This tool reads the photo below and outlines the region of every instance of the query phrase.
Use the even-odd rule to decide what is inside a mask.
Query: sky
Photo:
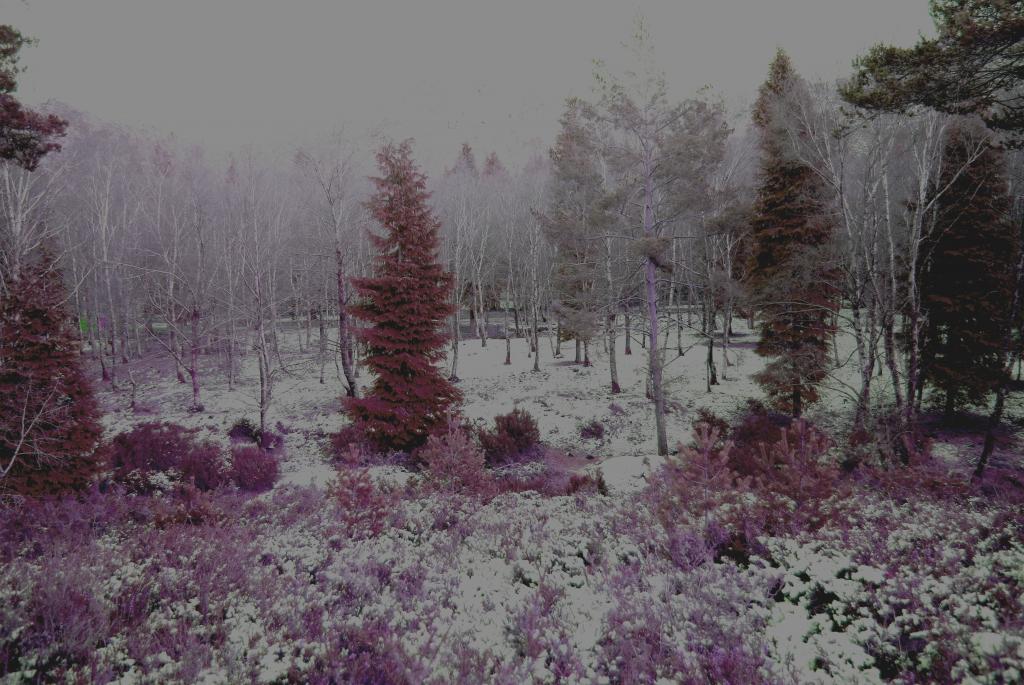
[[[925,0],[676,0],[633,2],[606,0],[335,0],[0,0],[0,19],[40,41],[23,52],[19,96],[30,105],[56,99],[103,120],[151,129],[223,154],[247,145],[286,154],[297,145],[309,145],[337,131],[361,140],[372,134],[415,139],[415,153],[427,171],[435,173],[453,161],[463,140],[471,143],[480,159],[493,150],[513,168],[552,144],[566,96],[592,96],[594,58],[616,65],[638,12],[646,18],[657,56],[675,100],[690,97],[706,84],[723,97],[738,119],[754,97],[776,48],[785,48],[804,77],[830,80],[849,74],[852,59],[877,42],[909,45],[933,31]]]

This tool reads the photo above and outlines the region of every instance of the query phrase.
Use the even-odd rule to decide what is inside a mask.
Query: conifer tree
[[[25,108],[14,95],[17,88],[17,75],[20,70],[18,63],[20,48],[33,43],[10,25],[0,25],[0,160],[9,160],[21,167],[30,171],[34,170],[45,155],[61,148],[56,139],[64,134],[67,122],[54,115],[47,115]]]
[[[780,50],[771,64],[768,80],[762,85],[754,113],[754,123],[760,134],[761,158],[760,179],[751,230],[753,242],[747,282],[761,317],[761,337],[756,351],[771,360],[757,379],[775,407],[799,417],[805,405],[818,400],[817,387],[827,373],[827,347],[833,333],[833,312],[837,305],[835,278],[828,254],[832,233],[823,199],[824,189],[814,171],[795,154],[790,138],[797,124],[787,120],[784,109],[788,99],[800,96],[802,84],[786,54]]]
[[[19,275],[9,283],[9,290],[0,307],[0,410],[0,489],[32,495],[52,494],[85,487],[96,470],[97,460],[94,453],[102,431],[98,420],[99,410],[90,385],[80,365],[77,335],[65,306],[66,294],[60,274],[46,253],[26,264]]]
[[[609,220],[600,167],[600,154],[595,137],[581,116],[581,104],[575,100],[569,100],[554,147],[549,151],[553,171],[550,184],[550,199],[548,211],[538,215],[549,243],[557,248],[553,285],[558,298],[557,307],[563,339],[574,338],[587,345],[598,329],[598,254],[601,235]],[[589,364],[589,357],[583,363]]]
[[[924,249],[925,257],[921,275],[922,307],[926,320],[922,344],[922,379],[941,394],[946,416],[967,405],[984,403],[1003,375],[1008,307],[1014,288],[1014,265],[1018,247],[1014,228],[1009,220],[1010,205],[1002,151],[986,144],[979,155],[975,153],[976,145],[961,128],[953,128],[947,138],[939,187],[945,188],[937,203],[936,224]]]
[[[410,140],[397,145],[389,143],[376,155],[382,176],[373,179],[377,190],[366,206],[384,229],[383,235],[371,234],[370,239],[378,251],[373,277],[352,280],[360,301],[351,309],[354,316],[372,324],[357,333],[369,350],[365,361],[376,377],[365,398],[345,398],[348,413],[378,448],[408,450],[422,445],[429,435],[446,426],[449,412],[460,400],[460,393],[442,374],[435,364],[443,358],[447,337],[442,331],[445,320],[452,312],[451,297],[452,277],[438,260],[439,225],[427,204],[426,179],[412,161]]]

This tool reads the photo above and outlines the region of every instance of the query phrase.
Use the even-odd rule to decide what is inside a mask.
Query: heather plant
[[[201,490],[210,490],[225,484],[227,480],[219,446],[209,442],[196,441],[196,430],[165,422],[147,422],[115,437],[110,446],[108,455],[114,481],[122,484],[131,492],[138,494],[150,494],[154,492],[172,490],[180,483],[188,483]]]
[[[233,423],[228,432],[228,436],[231,440],[246,441],[254,443],[258,442],[260,431],[258,426],[253,422],[247,418],[241,418]]]
[[[605,434],[605,428],[604,424],[597,420],[593,420],[580,427],[580,436],[584,439],[588,439],[601,440]]]
[[[723,438],[727,436],[733,445],[731,452],[731,467],[742,475],[751,477],[764,475],[769,466],[762,461],[761,445],[775,444],[792,421],[791,417],[768,410],[763,404],[755,400],[750,400],[728,433],[721,433]],[[710,425],[721,426],[721,420],[715,417]]]
[[[271,489],[277,481],[279,474],[279,465],[278,458],[272,453],[257,446],[234,446],[232,450],[229,477],[239,489],[252,492],[257,492]]]
[[[678,523],[678,514],[681,509],[691,518],[700,521],[705,529],[720,518],[729,517],[741,506],[750,487],[750,478],[741,476],[730,468],[730,454],[733,447],[732,442],[720,443],[718,429],[699,423],[694,433],[694,447],[680,444],[676,454],[668,456],[654,485],[655,507],[663,521],[672,525]]]
[[[477,434],[488,464],[495,465],[508,462],[527,453],[540,442],[540,434],[535,420],[527,411],[517,408],[508,414],[496,416],[494,429],[481,429]]]
[[[429,487],[450,492],[487,495],[493,490],[493,480],[490,474],[486,471],[484,454],[464,428],[454,422],[450,422],[447,433],[429,437],[425,445],[417,453],[417,458],[425,464],[424,474],[425,482]]]
[[[379,535],[387,526],[390,513],[395,499],[390,492],[385,492],[376,484],[366,468],[342,468],[330,488],[330,493],[338,508],[340,519],[348,536],[356,538]]]

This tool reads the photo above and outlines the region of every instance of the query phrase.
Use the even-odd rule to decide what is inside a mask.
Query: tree
[[[354,150],[344,150],[340,139],[335,142],[333,153],[317,158],[301,150],[296,156],[296,163],[306,171],[320,191],[325,225],[333,241],[337,297],[338,318],[339,350],[346,383],[346,396],[353,397],[359,396],[352,346],[348,309],[349,295],[348,290],[349,254],[352,250],[350,235],[355,218],[354,185],[352,177],[355,171]]]
[[[10,25],[0,25],[0,160],[10,161],[29,171],[33,171],[45,155],[60,148],[57,138],[63,136],[67,125],[65,121],[54,115],[45,115],[25,108],[13,95],[17,88],[18,61],[20,49],[32,42]]]
[[[671,252],[672,239],[664,235],[665,229],[677,221],[689,204],[675,199],[679,195],[690,196],[695,184],[691,154],[703,155],[704,150],[692,151],[686,145],[696,142],[705,143],[706,139],[690,130],[689,123],[703,118],[693,115],[707,104],[693,100],[670,104],[664,74],[654,63],[652,45],[643,21],[639,20],[633,42],[629,46],[639,67],[627,73],[627,78],[620,80],[599,71],[597,75],[600,97],[597,107],[587,109],[587,115],[610,131],[604,146],[605,158],[618,180],[616,191],[625,214],[636,223],[640,236],[631,247],[642,263],[649,341],[648,376],[655,412],[656,436],[659,456],[668,454],[662,352],[659,348],[659,286],[664,282],[664,272],[672,273]]]
[[[439,225],[427,204],[426,179],[412,161],[410,140],[397,145],[388,142],[376,156],[383,175],[373,179],[377,190],[366,206],[386,232],[369,236],[378,253],[373,277],[352,280],[360,300],[352,309],[353,315],[372,324],[358,333],[368,349],[366,363],[376,376],[365,398],[346,398],[345,408],[379,449],[411,449],[423,444],[429,435],[446,426],[449,411],[460,401],[460,393],[441,373],[435,364],[442,359],[447,338],[440,329],[452,311],[450,300],[452,277],[437,260]]]
[[[87,379],[80,366],[77,336],[65,307],[66,295],[59,272],[48,254],[26,264],[18,278],[13,280],[0,312],[0,435],[0,488],[26,494],[49,494],[85,487],[96,470],[94,451],[102,432],[98,419],[99,409]]]
[[[748,281],[761,315],[761,337],[757,349],[758,354],[773,359],[757,378],[774,405],[799,417],[805,405],[818,399],[817,387],[827,374],[827,346],[834,332],[833,313],[837,307],[835,279],[828,250],[832,236],[832,228],[824,201],[824,190],[817,174],[793,152],[787,138],[793,124],[785,115],[786,101],[799,97],[802,83],[794,72],[788,56],[780,50],[771,64],[768,80],[762,85],[754,113],[754,123],[761,136],[761,175],[752,224],[753,245]]]
[[[581,115],[581,103],[570,98],[561,121],[561,130],[550,153],[552,168],[549,206],[547,212],[538,215],[548,241],[555,249],[556,261],[552,284],[558,298],[557,311],[562,323],[562,335],[577,338],[577,355],[580,342],[587,348],[598,327],[599,291],[598,253],[602,236],[609,226],[608,209],[600,166],[600,152],[596,138]],[[589,365],[589,355],[585,355],[584,365]]]
[[[1020,89],[1024,77],[1024,3],[1020,0],[931,0],[931,11],[939,35],[934,39],[922,39],[912,48],[877,45],[855,63],[857,70],[853,77],[842,89],[843,96],[854,104],[874,110],[900,111],[921,105],[952,114],[979,114],[990,128],[1008,132],[1018,145],[1024,130],[1024,95]]]
[[[1015,260],[1018,247],[1014,228],[1009,221],[1010,204],[1005,176],[1005,159],[999,149],[988,146],[970,162],[975,147],[961,127],[955,127],[948,133],[940,183],[946,189],[936,206],[936,226],[925,246],[926,255],[920,277],[925,324],[922,343],[922,379],[943,394],[946,417],[964,405],[984,403],[1003,375],[1003,330],[1008,325],[1006,304],[1013,298]]]

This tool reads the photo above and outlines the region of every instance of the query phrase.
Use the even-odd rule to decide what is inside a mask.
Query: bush
[[[416,452],[416,458],[425,464],[425,479],[428,485],[444,491],[486,495],[493,490],[493,481],[485,468],[485,458],[483,453],[474,443],[469,433],[461,426],[453,422],[449,424],[448,431],[442,435],[429,437],[426,444]]]
[[[602,471],[598,470],[596,476],[587,473],[571,475],[565,490],[565,495],[583,494],[608,496],[608,489]]]
[[[348,535],[353,538],[376,536],[387,527],[389,514],[393,507],[393,499],[390,493],[383,491],[374,483],[366,468],[348,468],[339,470],[337,478],[329,488],[329,493],[338,505],[341,519]]]
[[[231,479],[239,489],[251,492],[258,492],[271,489],[277,481],[279,474],[279,465],[277,457],[273,454],[257,446],[241,446],[232,448],[231,466],[229,473]]]
[[[743,476],[764,477],[771,466],[762,461],[761,445],[772,445],[779,441],[785,431],[792,422],[792,418],[786,415],[770,411],[761,403],[752,399],[727,436],[722,430],[721,437],[726,438],[732,443],[733,447],[730,451],[730,468]],[[722,420],[712,414],[706,423],[721,430]]]
[[[540,439],[540,435],[536,422],[527,411],[516,408],[511,413],[495,417],[495,428],[491,430],[481,429],[478,435],[487,463],[492,465],[507,462],[522,455],[536,446]]]
[[[146,494],[171,489],[183,483],[190,483],[200,490],[210,490],[226,483],[220,449],[215,443],[196,441],[196,430],[165,422],[147,422],[115,437],[109,449],[109,459],[114,481],[124,484],[131,493]]]
[[[229,438],[233,441],[246,441],[259,445],[264,451],[278,451],[283,445],[283,436],[270,430],[262,430],[250,420],[243,418],[234,423],[228,433]],[[278,427],[283,434],[289,431],[281,430],[282,426],[278,421]]]
[[[231,440],[246,441],[254,443],[258,442],[260,432],[258,426],[247,418],[243,418],[236,421],[229,430],[228,436]]]
[[[331,453],[336,461],[340,461],[351,466],[364,465],[367,458],[372,452],[369,439],[359,423],[351,423],[330,436],[331,444]]]
[[[711,410],[705,407],[701,407],[692,422],[692,428],[696,431],[701,423],[713,430],[717,431],[720,438],[724,438],[729,435],[730,429],[729,423],[724,419],[720,417]]]
[[[582,426],[580,429],[581,438],[586,439],[594,439],[599,440],[603,438],[605,434],[605,428],[601,421],[593,420],[592,421]]]

